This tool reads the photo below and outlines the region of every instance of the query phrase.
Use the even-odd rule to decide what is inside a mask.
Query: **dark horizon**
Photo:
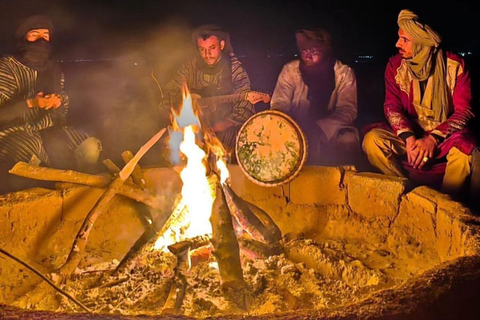
[[[158,55],[171,53],[189,41],[189,34],[193,27],[206,23],[217,23],[230,32],[234,49],[237,54],[249,56],[262,55],[291,54],[295,53],[294,29],[307,26],[322,26],[331,31],[341,55],[348,56],[355,54],[387,55],[395,53],[395,47],[397,28],[396,19],[400,10],[407,8],[417,13],[423,21],[430,25],[442,35],[446,47],[456,51],[463,50],[478,53],[480,49],[480,28],[475,27],[480,11],[473,1],[457,1],[454,6],[444,7],[429,1],[405,1],[398,3],[367,1],[292,1],[288,0],[270,1],[212,1],[184,0],[173,1],[143,0],[132,1],[58,0],[33,1],[29,0],[19,0],[0,4],[0,20],[3,26],[0,30],[0,47],[3,54],[13,49],[12,35],[17,21],[30,14],[38,13],[50,15],[56,28],[53,39],[59,59],[93,59],[108,58],[113,59],[137,54]]]

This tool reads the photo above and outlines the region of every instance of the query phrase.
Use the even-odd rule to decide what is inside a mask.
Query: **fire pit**
[[[263,187],[253,184],[236,165],[229,165],[231,186],[236,195],[266,211],[282,232],[282,253],[264,256],[242,253],[242,269],[247,288],[227,290],[221,288],[221,278],[213,256],[206,245],[201,252],[191,252],[188,266],[184,270],[185,290],[176,317],[238,319],[249,317],[263,319],[300,319],[395,318],[437,319],[463,315],[463,319],[476,314],[478,308],[474,302],[480,291],[480,268],[478,229],[479,219],[466,208],[446,196],[426,187],[407,190],[405,180],[369,173],[359,173],[348,167],[305,167],[296,179],[283,186]],[[24,318],[115,318],[136,317],[158,319],[172,317],[165,308],[174,280],[177,258],[170,252],[149,250],[131,259],[119,273],[111,273],[146,229],[138,215],[147,210],[147,206],[117,195],[108,209],[96,222],[85,250],[86,254],[73,274],[61,287],[94,312],[89,314],[51,288],[45,291],[43,299],[35,305],[29,305],[25,294],[43,280],[13,260],[0,256],[0,302],[4,305],[0,315]],[[74,238],[86,214],[102,194],[102,188],[80,187],[56,190],[36,189],[4,195],[0,200],[0,246],[46,275],[59,267],[66,259]],[[143,169],[147,185],[154,190],[166,211],[173,208],[182,183],[177,172],[170,168]],[[163,209],[150,214],[156,217]]]

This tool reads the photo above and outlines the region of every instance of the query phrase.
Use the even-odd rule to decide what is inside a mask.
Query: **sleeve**
[[[471,89],[471,79],[469,73],[465,68],[463,60],[457,71],[457,79],[452,98],[453,104],[453,113],[448,117],[446,121],[437,126],[431,133],[445,138],[449,135],[457,131],[465,128],[474,116],[471,103],[472,98]]]
[[[414,132],[412,125],[409,120],[401,102],[400,97],[401,92],[399,87],[395,81],[396,69],[391,61],[389,61],[385,73],[385,87],[386,91],[385,95],[384,110],[385,116],[390,125],[397,136],[405,132]]]
[[[252,90],[251,89],[250,81],[246,72],[239,61],[232,61],[232,78],[233,94],[245,94]],[[237,125],[241,125],[256,112],[255,111],[253,104],[248,101],[244,100],[233,105],[233,110],[232,114],[227,118]]]
[[[357,92],[356,77],[354,71],[349,67],[339,86],[336,99],[336,104],[333,112],[327,117],[317,120],[316,123],[322,130],[325,134],[328,140],[330,140],[339,127],[352,125],[357,116]]]
[[[276,85],[272,96],[270,106],[271,104],[271,109],[278,110],[288,114],[291,110],[291,105],[294,93],[294,87],[286,65],[282,69],[278,77]]]
[[[14,101],[12,98],[15,94],[17,88],[15,78],[10,69],[5,63],[0,63],[0,127],[6,125],[16,119],[21,117],[24,112],[28,110],[26,100]]]

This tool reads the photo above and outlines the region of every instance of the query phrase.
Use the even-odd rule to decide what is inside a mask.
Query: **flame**
[[[172,152],[177,149],[186,157],[187,161],[186,165],[180,173],[183,184],[181,193],[182,199],[180,203],[185,206],[186,213],[181,221],[167,230],[156,242],[154,248],[165,250],[167,246],[179,241],[201,235],[212,233],[212,228],[209,220],[215,195],[215,188],[212,188],[207,177],[206,158],[206,153],[196,144],[196,134],[199,130],[200,125],[198,118],[192,119],[193,112],[192,99],[188,89],[184,88],[183,105],[180,115],[176,116],[173,128],[184,137],[178,148],[171,145]]]

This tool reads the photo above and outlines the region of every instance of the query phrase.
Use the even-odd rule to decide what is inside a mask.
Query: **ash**
[[[360,258],[376,255],[361,247],[330,240],[322,244],[309,240],[282,240],[284,253],[264,259],[243,259],[243,273],[247,286],[242,290],[222,289],[219,271],[212,263],[214,259],[213,255],[194,264],[186,274],[187,286],[179,314],[200,318],[235,314],[256,315],[285,312],[295,310],[316,310],[339,307],[357,302],[380,290],[400,284],[401,280],[392,276],[393,263],[383,262],[381,267],[369,265],[368,260]],[[177,261],[176,256],[168,252],[151,251],[143,253],[130,262],[123,272],[112,275],[104,270],[115,267],[115,261],[108,265],[94,265],[77,271],[63,288],[95,313],[133,315],[161,315],[174,278],[174,271]],[[78,306],[66,299],[62,299],[58,312],[81,312]],[[347,253],[345,248],[357,248]]]

